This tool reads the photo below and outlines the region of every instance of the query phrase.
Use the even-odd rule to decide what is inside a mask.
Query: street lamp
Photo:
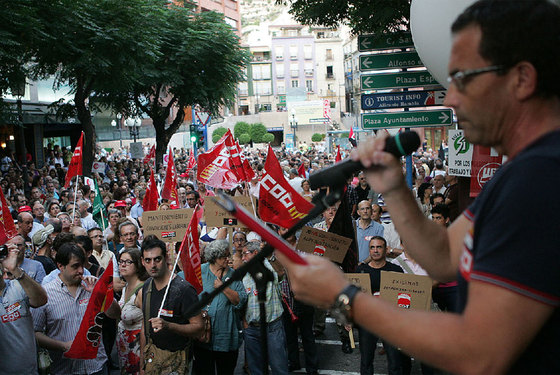
[[[291,114],[290,121],[289,119],[290,126],[293,130],[295,136],[295,132],[297,129],[298,123],[298,119],[297,119],[295,110],[293,109],[292,108]]]
[[[114,119],[111,121],[111,125],[112,127],[116,127],[118,124],[119,134],[120,147],[122,150],[122,125],[121,121],[122,117],[122,114],[118,113],[117,115],[116,113],[116,119]]]
[[[134,139],[135,144],[136,142],[137,137],[139,137],[139,127],[141,126],[141,122],[140,118],[136,117],[135,119],[131,118],[127,118],[126,121],[126,125],[129,127],[130,137],[131,135]]]

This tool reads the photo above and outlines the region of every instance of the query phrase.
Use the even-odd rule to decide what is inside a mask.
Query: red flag
[[[353,147],[357,147],[357,144],[355,136],[353,130],[353,128],[351,127],[349,135],[349,141],[352,145]]]
[[[337,146],[337,153],[335,159],[335,163],[337,163],[341,161],[342,159],[341,155],[340,146]]]
[[[111,259],[105,271],[95,285],[89,300],[85,313],[83,317],[78,331],[69,351],[65,352],[63,355],[68,358],[81,359],[92,359],[96,358],[101,339],[101,325],[103,318],[99,315],[108,309],[113,301],[113,287],[112,283],[113,275],[113,261]]]
[[[259,200],[259,216],[263,221],[275,224],[287,228],[292,226],[309,212],[313,205],[301,196],[298,192],[293,189],[283,175],[282,170],[276,157],[272,149],[269,144],[268,153],[265,164],[263,176],[260,183]]]
[[[83,150],[83,131],[81,136],[74,150],[74,153],[72,157],[67,171],[66,176],[64,187],[66,188],[70,186],[70,182],[74,176],[79,176],[83,174],[82,152]]]
[[[226,141],[228,137],[228,133],[226,133],[215,145],[214,147],[205,153],[200,154],[198,158],[197,180],[208,185],[216,188],[231,189],[235,188],[241,181],[237,174],[232,169],[232,162]]]
[[[202,286],[201,269],[201,261],[199,243],[199,237],[198,224],[201,218],[203,211],[198,205],[192,216],[184,238],[179,249],[179,255],[186,281],[187,281],[196,289],[197,293],[201,293],[203,288]]]
[[[236,151],[240,156],[242,163],[243,170],[245,178],[245,181],[249,182],[255,177],[255,173],[248,161],[245,157],[239,144],[236,140],[235,143],[236,147]]]
[[[166,176],[163,188],[161,192],[161,198],[166,199],[172,201],[178,202],[178,195],[176,185],[176,181],[177,175],[173,159],[173,155],[170,147],[169,150],[169,154],[166,172]]]
[[[156,148],[155,150],[155,145],[153,145],[147,155],[144,157],[143,162],[144,164],[148,164],[152,161],[151,160],[155,158]]]
[[[193,149],[191,147],[190,154],[187,166],[187,172],[191,170],[195,167],[197,163],[195,158],[194,155]]]
[[[17,235],[17,231],[7,203],[4,196],[2,189],[0,189],[0,202],[1,206],[0,215],[0,243],[4,244],[6,242],[10,239]]]
[[[142,205],[144,211],[150,211],[157,210],[158,206],[158,195],[157,186],[155,182],[154,173],[152,168],[150,168],[151,172],[149,185],[148,186],[143,200]]]
[[[302,162],[299,167],[298,170],[298,175],[303,178],[307,178],[306,176],[306,172],[305,167],[303,162]]]

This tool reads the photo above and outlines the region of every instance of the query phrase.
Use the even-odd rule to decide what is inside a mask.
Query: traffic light
[[[200,147],[204,145],[204,126],[198,126],[197,129],[197,140],[199,147]]]
[[[198,137],[197,126],[194,124],[190,124],[190,128],[189,129],[190,133],[190,137],[191,143],[196,143],[198,139]]]

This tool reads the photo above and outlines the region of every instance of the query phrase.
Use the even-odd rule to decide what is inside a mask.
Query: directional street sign
[[[399,32],[401,33],[396,33],[380,35],[379,36],[373,35],[358,35],[358,46],[359,52],[371,51],[375,50],[382,49],[405,48],[414,47],[412,38],[411,33],[407,32]]]
[[[382,74],[370,75],[362,75],[360,80],[361,82],[361,90],[370,90],[394,88],[418,87],[434,85],[439,85],[435,78],[427,71],[415,71],[413,72],[406,72]]]
[[[390,93],[368,94],[363,94],[361,97],[361,110],[371,110],[391,108],[398,108],[421,107],[439,105],[443,105],[446,91],[442,90],[436,91],[413,91]]]
[[[365,71],[379,69],[388,69],[401,68],[420,67],[424,65],[416,52],[401,52],[399,53],[391,53],[368,55],[364,55],[360,56],[360,71]]]
[[[451,109],[441,109],[443,110],[421,111],[376,113],[374,114],[362,114],[362,125],[363,129],[374,129],[409,127],[447,126],[451,125],[453,120],[453,113]]]

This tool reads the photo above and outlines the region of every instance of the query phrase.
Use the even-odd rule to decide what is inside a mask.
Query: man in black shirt
[[[374,294],[380,292],[380,285],[381,271],[403,272],[402,268],[397,265],[386,261],[387,242],[382,236],[373,236],[369,242],[369,254],[371,260],[367,263],[361,263],[357,269],[357,273],[369,273],[372,293]],[[359,333],[361,361],[360,362],[360,375],[373,375],[373,363],[378,337],[358,326]],[[389,375],[402,373],[402,367],[401,354],[398,349],[383,341],[383,344],[387,355]]]

